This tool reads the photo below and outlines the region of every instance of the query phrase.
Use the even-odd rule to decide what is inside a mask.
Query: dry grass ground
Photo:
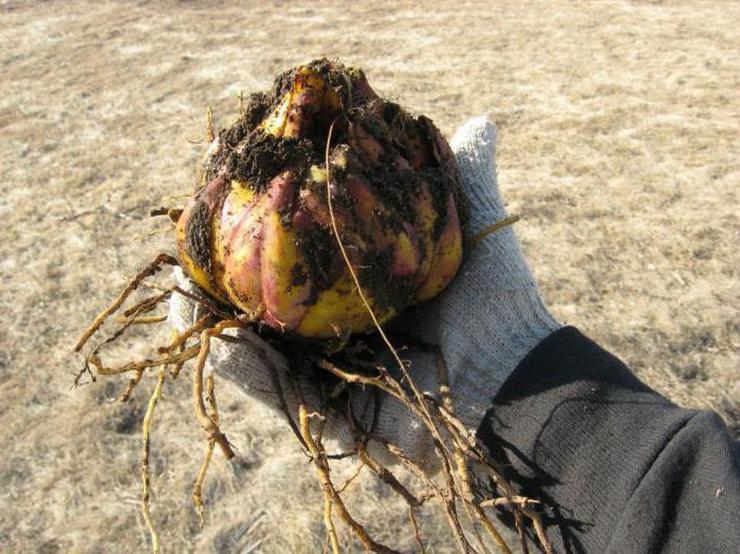
[[[145,237],[156,226],[146,215],[151,206],[170,202],[191,187],[201,146],[189,142],[203,135],[202,112],[208,103],[225,122],[235,111],[235,93],[265,88],[277,71],[326,53],[364,67],[377,89],[430,116],[449,134],[469,116],[485,113],[500,127],[499,168],[501,185],[512,210],[524,216],[517,228],[549,306],[561,320],[577,325],[628,362],[653,387],[684,405],[718,410],[730,424],[738,426],[738,194],[740,178],[740,9],[736,2],[604,2],[574,5],[568,1],[481,3],[441,0],[427,6],[404,2],[242,4],[217,7],[200,3],[0,2],[0,268],[2,327],[0,342],[0,552],[139,552],[148,546],[138,512],[140,421],[151,382],[144,384],[127,406],[108,402],[124,383],[114,380],[69,390],[78,362],[69,355],[73,338],[142,262],[171,243],[161,236]],[[241,453],[232,465],[217,460],[206,490],[209,511],[202,531],[189,504],[189,487],[202,452],[185,382],[166,389],[154,434],[155,517],[168,552],[240,552],[261,541],[255,552],[319,552],[323,541],[318,485],[284,424],[222,385],[223,423]],[[410,548],[401,505],[369,477],[354,485],[354,503],[381,539]],[[428,514],[423,523],[434,553],[451,551],[436,517]],[[143,355],[146,340],[131,341],[131,351]]]

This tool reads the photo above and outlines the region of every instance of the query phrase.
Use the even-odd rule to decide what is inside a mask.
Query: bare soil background
[[[650,385],[683,405],[717,410],[735,430],[740,422],[738,364],[738,195],[740,176],[740,8],[736,2],[474,2],[440,0],[433,3],[330,2],[248,3],[0,2],[0,306],[2,325],[0,346],[0,552],[140,552],[149,547],[138,509],[140,436],[139,423],[152,382],[145,382],[126,406],[112,402],[125,380],[102,380],[77,390],[69,389],[80,362],[69,354],[74,337],[144,261],[173,244],[147,215],[151,206],[178,203],[194,184],[205,107],[210,104],[223,125],[236,114],[236,93],[265,89],[278,71],[325,54],[364,67],[377,90],[434,119],[448,136],[469,117],[486,113],[499,127],[498,167],[502,190],[511,211],[524,217],[516,227],[548,304],[559,320],[576,325],[623,359]],[[217,457],[205,491],[208,510],[202,531],[190,505],[190,486],[201,457],[202,437],[190,408],[188,379],[166,388],[153,435],[154,513],[167,552],[320,552],[324,541],[318,484],[285,424],[222,383],[223,426],[240,452],[231,465]],[[404,507],[368,476],[352,486],[354,506],[380,539],[410,550]],[[442,520],[428,510],[422,524],[432,552],[451,552]],[[128,343],[129,354],[146,355],[148,342],[141,333]],[[350,552],[360,548],[345,536]]]

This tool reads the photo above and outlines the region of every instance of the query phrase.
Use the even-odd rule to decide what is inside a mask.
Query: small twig
[[[445,443],[430,412],[425,398],[412,378],[394,346],[387,336],[363,291],[361,284],[348,255],[340,234],[333,208],[331,185],[331,168],[330,159],[331,139],[336,119],[336,117],[329,127],[327,136],[325,152],[326,189],[328,208],[332,230],[348,271],[353,279],[358,293],[376,329],[392,355],[401,372],[403,379],[411,389],[416,400],[415,404],[408,399],[400,385],[396,392],[403,397],[402,403],[413,411],[418,413],[420,420],[424,423],[431,434],[442,463],[442,467],[448,487],[448,495],[441,497],[448,519],[463,552],[474,552],[464,535],[457,517],[454,501],[454,478],[447,460]],[[383,367],[382,373],[388,374]]]
[[[378,377],[371,377],[360,374],[349,372],[340,368],[335,364],[325,359],[321,359],[316,362],[317,366],[331,373],[349,383],[353,383],[374,386],[399,399],[399,393],[388,385],[385,380]]]
[[[238,108],[241,118],[245,115],[244,93],[243,91],[239,91],[237,95],[237,100]]]
[[[233,319],[235,314],[231,312],[224,311],[218,304],[206,297],[185,290],[178,286],[171,287],[167,288],[155,283],[145,281],[140,284],[141,287],[156,290],[164,291],[168,290],[182,295],[187,298],[204,307],[213,315],[220,317],[222,319]]]
[[[170,221],[176,223],[180,218],[184,210],[179,208],[169,208],[161,207],[150,210],[149,214],[151,218],[152,217],[164,216],[165,215],[169,217]]]
[[[399,383],[386,372],[382,372],[379,377],[369,377],[345,371],[326,360],[319,360],[316,365],[348,381],[377,387],[398,399],[403,404],[427,426],[433,436],[438,438],[433,438],[436,450],[440,459],[447,489],[445,493],[439,492],[438,497],[442,503],[449,523],[462,551],[466,553],[475,552],[468,542],[460,525],[455,505],[456,489],[455,479],[446,455],[446,451],[441,438],[433,420],[427,420],[418,405],[410,400],[404,393]],[[424,473],[420,469],[417,475]]]
[[[299,401],[299,427],[303,443],[306,445],[315,467],[321,484],[324,500],[324,523],[327,533],[328,543],[331,547],[333,554],[340,554],[339,544],[335,526],[332,517],[332,510],[334,498],[337,494],[333,487],[329,473],[329,468],[328,463],[314,439],[311,432],[310,425],[309,416],[302,398]]]
[[[510,499],[517,496],[516,492],[513,487],[503,476],[492,460],[483,455],[484,448],[478,444],[477,439],[443,406],[438,406],[438,412],[447,423],[447,429],[468,456],[478,464],[481,470],[488,474],[495,484],[503,491],[505,498]],[[553,550],[544,526],[538,513],[530,508],[528,502],[518,505],[512,504],[531,520],[542,550],[547,554],[552,554]]]
[[[178,378],[181,371],[184,365],[185,361],[180,361],[174,364],[173,363],[170,373],[172,379],[175,380]],[[179,348],[179,352],[183,352],[185,349],[184,345]]]
[[[445,482],[447,489],[440,497],[446,516],[461,549],[466,554],[476,552],[469,542],[462,528],[457,511],[455,502],[455,498],[462,495],[457,493],[454,475],[451,469],[449,460],[442,451],[438,444],[436,448],[442,465]]]
[[[473,236],[470,241],[471,247],[476,245],[487,236],[503,228],[511,225],[520,220],[520,216],[516,215],[510,215],[492,224],[487,226]]]
[[[479,446],[476,439],[467,431],[461,423],[443,409],[439,409],[441,415],[450,423],[448,430],[458,437],[458,442],[464,450],[493,481],[503,492],[506,498],[513,498],[517,496],[515,489],[504,477],[492,461],[482,454],[484,447]],[[513,503],[524,515],[530,519],[542,549],[547,554],[552,554],[553,550],[544,526],[538,513],[530,508],[529,503],[525,503],[517,506]]]
[[[522,550],[523,554],[529,554],[529,549],[527,541],[527,537],[525,531],[521,513],[520,510],[515,509],[511,511],[513,511],[514,519],[514,523],[520,543]]]
[[[170,370],[170,376],[172,380],[176,380],[185,362],[186,361],[178,361],[177,363],[173,364]],[[180,335],[176,329],[172,329],[170,341],[172,342],[177,341]],[[185,349],[185,344],[181,344],[178,348],[179,353],[182,353]],[[159,351],[163,350],[160,347],[158,350]]]
[[[387,336],[362,289],[359,279],[352,265],[340,235],[333,208],[331,189],[330,166],[330,155],[331,139],[336,119],[331,124],[328,130],[325,153],[326,188],[328,209],[333,232],[346,266],[356,286],[357,291],[375,326],[399,367],[404,378],[411,388],[430,430],[435,438],[441,442],[423,396],[415,383],[411,378],[405,365],[402,361],[397,351]]]
[[[204,296],[202,296],[183,290],[180,286],[175,286],[171,290],[190,299],[203,306],[214,315],[226,320],[233,319],[234,315],[221,309],[215,302]]]
[[[444,456],[441,456],[441,462],[443,466],[447,466],[444,473],[447,490],[444,491],[432,481],[422,468],[412,460],[398,446],[385,442],[385,447],[414,475],[427,485],[432,492],[431,496],[439,498],[444,509],[448,522],[461,550],[465,553],[475,552],[466,539],[459,522],[455,508],[454,502],[453,481],[451,477],[447,460]]]
[[[73,383],[70,388],[76,388],[89,383],[82,383],[82,376],[86,374],[90,377],[90,382],[95,382],[96,378],[92,371],[91,371],[89,362],[85,359],[82,369],[77,372],[74,379]]]
[[[442,496],[443,492],[429,477],[426,473],[416,462],[411,459],[398,447],[390,443],[383,443],[387,450],[397,458],[401,463],[405,467],[415,476],[427,486],[432,492],[429,496]]]

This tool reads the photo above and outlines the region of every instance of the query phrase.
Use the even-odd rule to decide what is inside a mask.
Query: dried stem
[[[332,511],[333,501],[330,495],[324,494],[324,521],[327,532],[328,541],[334,554],[339,554],[340,550],[336,530],[333,523],[332,516]]]
[[[447,489],[440,497],[448,521],[460,548],[465,554],[477,552],[469,543],[461,526],[455,503],[456,497],[460,496],[457,492],[454,476],[451,470],[449,459],[442,453],[440,448],[436,447],[442,465],[445,482]]]
[[[471,247],[474,246],[487,236],[503,228],[511,225],[519,221],[520,217],[517,215],[510,215],[484,228],[473,236],[470,242]]]
[[[365,464],[361,462],[356,465],[355,470],[336,491],[337,491],[337,494],[342,494],[349,486],[360,474]]]
[[[465,429],[461,423],[443,408],[439,410],[441,416],[449,422],[448,430],[458,437],[458,442],[466,454],[477,463],[480,470],[489,475],[493,482],[502,490],[505,498],[510,500],[518,496],[513,486],[505,479],[495,463],[483,454],[485,447],[478,445],[477,439]],[[529,505],[535,502],[522,503],[509,502],[514,508],[530,519],[543,551],[547,554],[552,554],[553,550],[540,517]]]
[[[360,374],[347,371],[340,368],[335,364],[325,359],[321,359],[316,362],[318,367],[331,373],[349,383],[353,383],[374,386],[399,399],[406,399],[405,395],[387,384],[386,380],[379,377],[371,377]]]
[[[444,509],[448,522],[461,550],[466,553],[475,552],[466,539],[457,515],[454,502],[454,483],[451,477],[448,463],[446,458],[442,457],[440,461],[443,466],[447,466],[447,471],[444,472],[445,478],[446,490],[443,490],[434,483],[420,466],[406,455],[400,447],[386,442],[385,446],[410,472],[427,485],[428,489],[432,492],[432,496],[439,498]]]
[[[204,296],[185,290],[178,286],[174,286],[169,288],[164,287],[158,284],[144,281],[140,285],[141,287],[153,290],[167,291],[174,292],[183,296],[206,308],[212,314],[223,319],[233,319],[234,314],[224,310],[215,302]]]
[[[512,488],[484,455],[476,439],[455,416],[444,365],[440,364],[440,376],[442,403],[436,406],[437,419],[450,437],[454,452],[451,459],[455,464],[457,472],[453,473],[441,445],[436,445],[445,478],[446,491],[442,491],[427,478],[422,470],[409,459],[395,446],[387,444],[388,449],[408,468],[419,478],[425,481],[434,495],[441,499],[448,520],[462,552],[474,552],[461,529],[455,505],[455,498],[460,498],[466,510],[474,516],[493,539],[503,552],[510,552],[508,546],[483,509],[487,504],[482,505],[476,501],[474,487],[468,466],[468,459],[485,467],[489,474],[495,475],[495,481],[502,489],[506,495],[506,501],[532,521],[539,540],[545,552],[551,552],[551,548],[544,532],[544,528],[537,513],[527,507],[528,502],[522,502]],[[420,410],[399,390],[400,386],[386,371],[375,377],[347,371],[326,360],[318,360],[316,365],[347,382],[377,387],[407,405],[414,414],[420,416]],[[367,456],[367,449],[358,449],[359,457]],[[372,464],[365,464],[372,469]],[[505,504],[504,499],[498,504]],[[384,474],[380,470],[375,473]]]
[[[546,533],[544,526],[538,513],[531,509],[529,505],[538,502],[531,500],[527,502],[518,502],[512,499],[520,498],[513,487],[503,476],[492,460],[483,455],[484,447],[479,445],[476,438],[446,409],[442,405],[439,409],[440,416],[447,422],[447,429],[467,456],[477,463],[479,468],[490,477],[495,484],[501,489],[504,494],[505,503],[512,505],[516,516],[517,510],[530,519],[542,549],[547,554],[551,554],[553,550]],[[503,499],[497,499],[503,504]]]
[[[177,379],[185,361],[180,361],[179,363],[173,364],[170,371],[170,375],[173,380]],[[177,330],[173,329],[171,335],[171,342],[178,340],[180,334]],[[184,343],[179,346],[179,352],[183,352],[185,349],[185,345]]]
[[[206,131],[206,140],[210,143],[215,139],[216,135],[214,127],[213,114],[212,108],[209,105],[206,109],[205,121]]]
[[[515,522],[515,526],[520,543],[522,548],[523,554],[529,554],[529,550],[523,521],[522,516],[519,510],[514,509],[513,512]]]
[[[122,314],[123,318],[122,322],[126,322],[126,318],[132,315],[137,315],[145,313],[155,308],[160,302],[169,297],[172,291],[172,288],[167,288],[159,294],[145,298],[132,306],[124,310]]]
[[[410,523],[412,527],[417,548],[420,554],[425,552],[421,538],[419,526],[415,516],[415,509],[419,507],[426,498],[422,500],[413,495],[389,470],[370,456],[364,443],[357,444],[357,452],[362,464],[366,465],[383,481],[405,500],[408,506],[408,511]]]
[[[183,367],[186,360],[182,360],[172,365],[171,369],[170,374],[173,380],[177,379]],[[184,345],[180,347],[180,352],[183,352],[185,349]]]

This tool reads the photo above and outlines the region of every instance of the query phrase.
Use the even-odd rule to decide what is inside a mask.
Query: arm
[[[523,494],[540,498],[548,507],[549,523],[558,525],[563,544],[558,550],[580,552],[740,552],[740,446],[732,440],[720,419],[712,412],[698,412],[677,407],[639,381],[622,363],[570,326],[553,333],[525,357],[504,385],[479,429],[479,436],[497,458],[508,465],[509,478],[521,487]]]

